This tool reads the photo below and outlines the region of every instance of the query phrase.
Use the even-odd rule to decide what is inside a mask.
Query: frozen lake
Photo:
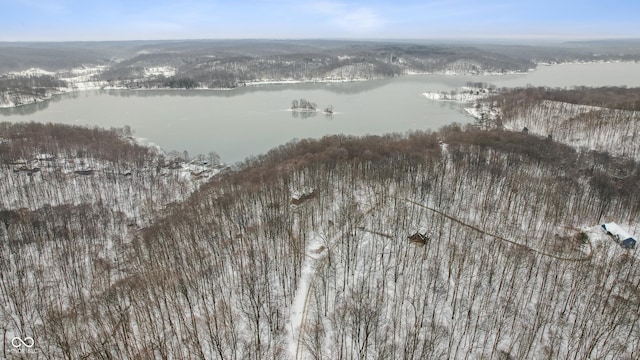
[[[345,83],[248,86],[233,90],[149,90],[89,91],[58,96],[51,101],[10,109],[1,109],[2,120],[48,122],[108,127],[131,126],[136,136],[147,138],[167,150],[187,151],[192,155],[216,151],[225,162],[231,163],[265,152],[271,148],[292,140],[340,133],[358,135],[433,129],[455,122],[464,123],[472,120],[456,104],[431,101],[420,95],[427,91],[448,91],[456,89],[470,81],[480,81],[494,84],[499,87],[533,86],[569,87],[577,85],[592,86],[640,86],[640,63],[600,63],[539,66],[537,70],[528,74],[495,76],[410,75],[392,79]],[[288,111],[292,100],[301,98],[314,102],[321,108],[332,105],[335,112],[331,117],[321,113],[305,116]]]

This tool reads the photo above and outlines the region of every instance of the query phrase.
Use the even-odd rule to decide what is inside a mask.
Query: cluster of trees
[[[0,76],[0,105],[7,104],[19,104],[30,103],[37,99],[42,99],[46,98],[58,90],[67,86],[66,82],[49,75],[27,76],[6,76]]]
[[[0,76],[0,92],[13,91],[22,91],[27,92],[31,91],[36,92],[40,89],[48,89],[66,87],[67,83],[52,76],[48,75],[18,76],[8,76]]]
[[[0,166],[7,169],[10,163],[20,160],[30,161],[38,154],[51,154],[57,157],[69,158],[82,157],[98,160],[103,160],[116,164],[121,163],[140,167],[150,160],[157,158],[159,154],[149,147],[139,145],[122,135],[130,135],[130,128],[104,130],[97,127],[93,128],[47,123],[46,124],[33,122],[18,123],[0,122],[0,138],[5,139],[0,144]]]
[[[325,55],[320,56],[313,54],[296,54],[265,58],[236,57],[222,58],[198,57],[177,67],[178,78],[194,82],[194,87],[217,88],[234,88],[244,83],[263,79],[276,80],[321,80],[326,78],[347,80],[360,79],[370,79],[396,76],[402,73],[401,69],[375,60],[355,59],[343,60]],[[97,79],[108,81],[113,84],[130,87],[142,88],[170,87],[166,82],[173,78],[166,79],[163,75],[143,78],[144,66],[136,63],[129,62],[125,64],[118,64],[101,74]]]
[[[605,153],[584,154],[548,139],[515,132],[478,130],[451,126],[440,131],[361,137],[339,135],[288,143],[240,165],[236,171],[220,175],[185,200],[169,206],[140,231],[131,231],[122,218],[129,209],[115,209],[106,198],[141,193],[136,201],[155,202],[157,194],[142,183],[127,194],[107,194],[97,182],[92,185],[105,199],[87,204],[44,206],[1,214],[2,274],[0,320],[8,335],[32,336],[43,356],[59,358],[295,358],[478,358],[487,357],[526,358],[543,355],[552,358],[636,358],[640,352],[640,345],[634,339],[640,335],[637,289],[640,279],[636,257],[591,233],[586,246],[578,234],[605,218],[636,220],[640,211],[639,183],[619,183],[618,172],[640,173],[637,162],[610,161]],[[416,246],[406,239],[420,228],[425,229],[425,246]],[[314,196],[295,204],[293,194],[312,189]],[[4,173],[3,187],[17,186],[11,174]]]
[[[616,86],[604,87],[588,87],[580,86],[569,89],[565,89],[544,87],[532,87],[509,89],[502,89],[499,95],[488,99],[492,101],[497,101],[507,115],[512,108],[516,108],[523,104],[538,103],[544,100],[559,102],[564,102],[577,105],[584,105],[631,111],[640,111],[640,88],[614,87]]]
[[[164,81],[164,87],[173,88],[178,88],[189,89],[198,87],[198,82],[188,78],[180,78],[170,77]]]
[[[492,84],[484,82],[474,82],[470,81],[466,83],[466,86],[470,88],[475,89],[487,90],[492,92],[496,90],[496,86]]]
[[[557,140],[585,150],[593,149],[635,159],[640,159],[640,143],[638,139],[640,128],[637,118],[640,107],[640,88],[607,87],[595,88],[554,89],[529,87],[520,89],[503,90],[497,95],[488,98],[484,104],[500,108],[501,116],[501,125],[513,129],[522,129],[527,128],[529,132],[545,136],[551,136]]]
[[[575,87],[569,90],[565,89],[545,89],[543,99],[547,100],[594,106],[623,110],[634,111],[640,111],[640,88],[614,87],[599,87],[595,88],[585,87]]]
[[[297,99],[292,100],[291,107],[292,110],[303,110],[314,111],[317,109],[317,105],[314,103],[307,100],[303,98],[299,99],[301,100],[295,100]]]
[[[479,47],[461,47],[444,45],[442,46],[409,46],[401,56],[407,67],[415,70],[413,71],[432,72],[439,72],[450,71],[477,74],[488,72],[520,72],[535,68],[535,64],[530,59],[519,57],[504,56],[501,51],[488,51]]]
[[[204,181],[185,177],[175,159],[171,159],[154,149],[137,144],[126,135],[130,133],[130,128],[107,130],[55,124],[23,123],[0,123],[0,138],[4,139],[0,145],[0,210],[37,209],[43,206],[58,206],[68,204],[100,204],[108,209],[127,214],[128,221],[140,225],[149,222],[165,209],[166,204],[181,200],[193,191],[195,184]],[[219,157],[212,152],[210,159],[219,162]]]
[[[552,63],[609,61],[636,61],[640,60],[640,47],[637,40],[630,40],[576,41],[563,43],[562,46],[547,46],[541,45],[537,46],[521,45],[488,44],[478,45],[479,48],[490,52],[496,52],[514,59],[531,60],[537,63]]]

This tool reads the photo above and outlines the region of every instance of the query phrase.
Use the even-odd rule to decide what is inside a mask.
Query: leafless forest
[[[533,88],[504,90],[498,95],[490,97],[484,101],[484,108],[499,108],[501,116],[498,126],[503,126],[513,130],[526,130],[542,136],[550,136],[556,140],[572,146],[584,152],[592,149],[615,156],[640,160],[640,112],[640,89],[616,87],[592,88],[579,87],[572,89]]]
[[[36,341],[31,356],[46,359],[145,359],[149,358],[256,359],[586,359],[631,359],[640,357],[640,272],[635,251],[623,249],[598,228],[603,221],[615,221],[637,232],[640,209],[640,170],[635,153],[612,151],[573,146],[555,130],[550,138],[542,120],[533,124],[533,111],[548,112],[560,118],[584,113],[558,101],[548,99],[512,106],[502,103],[504,125],[512,124],[516,131],[450,125],[438,131],[363,137],[337,136],[288,143],[206,180],[197,173],[181,174],[166,156],[128,140],[123,131],[34,124],[0,126],[0,217],[0,299],[0,326],[3,332],[2,356],[13,356],[10,338],[29,335]],[[579,125],[574,133],[592,137]],[[524,124],[535,131],[525,133],[517,129]]]

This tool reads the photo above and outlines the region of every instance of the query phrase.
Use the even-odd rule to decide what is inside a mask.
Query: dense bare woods
[[[117,163],[118,161],[136,163],[142,166],[145,160],[154,155],[150,148],[138,145],[122,137],[124,129],[114,129],[107,131],[97,128],[91,129],[79,126],[66,126],[54,124],[28,123],[14,123],[2,122],[0,126],[0,156],[4,166],[9,162],[21,159],[30,159],[36,154],[49,154],[53,157],[61,154],[67,157],[89,157],[98,160],[104,160]]]
[[[248,45],[227,43],[224,47],[201,43],[195,49],[186,44],[178,49],[159,49],[151,54],[145,52],[113,65],[106,71],[99,75],[99,79],[115,84],[138,88],[183,87],[233,88],[248,82],[266,80],[292,80],[303,81],[388,78],[411,72],[439,72],[452,71],[468,73],[525,71],[536,66],[531,60],[505,56],[500,53],[473,47],[450,45],[390,44],[378,44],[374,42],[296,42],[270,44],[268,52],[263,48],[266,42]],[[145,68],[167,66],[176,70],[173,76],[160,75],[144,78]]]
[[[0,93],[10,92],[19,89],[27,94],[30,90],[35,95],[47,88],[65,87],[67,86],[66,82],[49,75],[43,75],[23,77],[13,76],[5,76],[0,76]]]
[[[0,75],[0,105],[13,104],[14,106],[28,104],[50,98],[52,94],[59,92],[60,88],[64,88],[68,86],[66,82],[49,75],[19,76]]]
[[[148,214],[147,226],[139,230],[127,222],[142,204],[158,208],[163,193],[183,184],[144,172],[131,181],[131,207],[115,205],[124,199],[122,185],[107,186],[96,177],[74,177],[75,186],[85,186],[103,199],[80,202],[67,199],[44,204],[65,191],[49,183],[50,193],[40,191],[25,174],[2,171],[16,193],[4,192],[0,231],[2,241],[0,326],[5,330],[4,349],[8,357],[12,336],[33,336],[40,358],[96,358],[337,359],[512,358],[636,358],[640,353],[636,339],[640,334],[638,288],[640,277],[635,253],[625,251],[597,230],[599,222],[608,219],[634,224],[639,210],[638,163],[595,152],[585,153],[545,138],[515,132],[463,129],[454,125],[435,133],[359,137],[337,136],[292,142],[246,162],[235,171],[221,175],[185,200]],[[35,126],[32,133],[44,132],[60,152],[60,139],[73,138],[75,128],[59,138]],[[424,234],[423,247],[407,240],[418,230]],[[110,149],[109,134],[96,133],[95,140]],[[31,191],[17,191],[27,185]]]
[[[640,159],[640,148],[638,138],[640,131],[638,116],[640,96],[640,89],[611,87],[603,88],[562,89],[532,88],[507,90],[486,100],[487,105],[501,108],[500,125],[513,130],[522,130],[526,128],[529,132],[544,136],[550,136],[555,140],[572,146],[583,151],[594,150],[637,160]]]
[[[541,87],[529,87],[505,90],[499,95],[491,99],[499,101],[507,113],[513,108],[528,102],[538,102],[545,100],[559,102],[564,102],[577,105],[584,105],[623,110],[640,110],[640,88],[612,87],[601,87],[597,88],[587,87],[575,87],[571,89],[565,89]]]

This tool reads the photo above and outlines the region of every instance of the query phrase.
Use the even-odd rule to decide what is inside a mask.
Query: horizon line
[[[564,37],[542,36],[502,37],[494,37],[488,36],[486,37],[400,37],[396,38],[370,37],[305,37],[295,38],[275,37],[271,38],[247,37],[191,38],[187,37],[183,38],[150,38],[146,39],[142,38],[138,39],[100,39],[82,40],[78,39],[56,40],[0,40],[0,43],[88,43],[111,42],[147,42],[151,41],[164,42],[199,41],[336,41],[391,42],[431,41],[438,42],[479,42],[483,41],[510,42],[510,43],[523,41],[528,42],[574,42],[605,41],[640,41],[640,36],[634,37],[630,36],[618,37],[605,36],[601,37]]]

